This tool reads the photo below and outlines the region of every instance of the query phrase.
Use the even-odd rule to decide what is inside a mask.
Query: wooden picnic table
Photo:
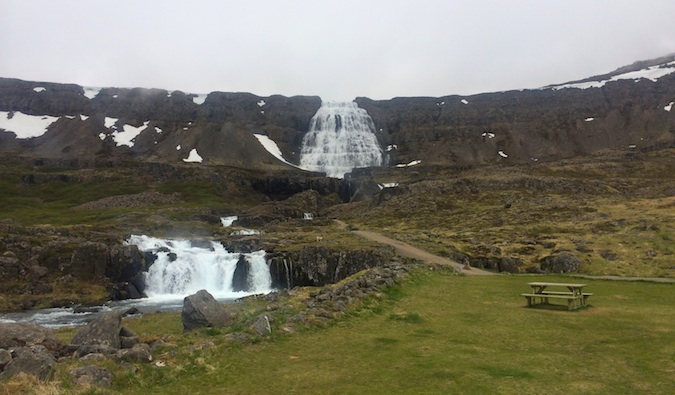
[[[587,300],[591,293],[584,293],[583,289],[587,284],[565,283],[535,282],[528,283],[532,289],[532,293],[526,293],[520,294],[527,298],[528,307],[532,307],[539,304],[549,304],[551,299],[566,300],[568,305],[568,310],[572,310],[578,308],[587,306]],[[556,288],[567,288],[567,291],[553,291],[547,289],[549,288]]]

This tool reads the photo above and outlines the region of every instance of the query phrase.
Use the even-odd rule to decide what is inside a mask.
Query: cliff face
[[[672,145],[675,140],[675,111],[669,111],[675,98],[675,72],[675,57],[670,56],[621,68],[612,73],[580,81],[569,86],[553,86],[535,90],[513,91],[464,96],[397,98],[381,102],[359,97],[355,101],[371,115],[378,131],[378,139],[389,154],[389,166],[419,160],[424,164],[448,166],[470,166],[483,164],[536,162],[589,154],[604,150],[649,149]],[[207,97],[160,89],[84,88],[77,85],[34,82],[0,78],[0,116],[10,118],[19,113],[40,117],[47,116],[57,117],[44,134],[34,138],[16,139],[12,133],[0,132],[0,152],[26,156],[59,159],[100,159],[117,158],[159,162],[182,163],[194,149],[204,163],[253,168],[281,168],[286,166],[270,154],[253,135],[264,134],[275,142],[286,160],[298,164],[302,138],[308,129],[310,120],[320,106],[321,98],[314,96],[283,97],[278,95],[262,97],[247,93],[212,92]]]
[[[666,110],[670,102],[675,101],[675,73],[653,82],[645,78],[639,81],[623,80],[609,83],[602,87],[584,89],[566,88],[557,90],[547,89],[484,94],[466,97],[450,96],[439,98],[397,98],[386,101],[376,101],[359,97],[356,102],[371,115],[380,134],[380,140],[391,148],[389,152],[392,164],[421,160],[426,164],[455,165],[477,165],[501,162],[514,163],[556,159],[589,154],[606,149],[646,149],[673,144],[675,140],[675,112]]]
[[[16,139],[14,133],[0,132],[0,152],[17,154],[23,156],[57,159],[93,159],[116,158],[179,163],[194,149],[202,158],[202,163],[260,168],[281,167],[281,163],[266,151],[252,134],[268,135],[292,161],[294,153],[309,125],[309,121],[321,104],[320,97],[299,96],[290,98],[282,96],[261,97],[252,94],[213,92],[204,98],[178,91],[171,92],[160,89],[141,89],[105,88],[91,92],[77,85],[34,82],[0,78],[0,111],[0,115],[10,119],[21,113],[38,119],[44,116],[58,117],[43,135],[26,139]],[[121,135],[135,135],[132,141],[124,140]]]

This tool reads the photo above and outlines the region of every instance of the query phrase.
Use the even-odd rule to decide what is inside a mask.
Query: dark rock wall
[[[396,144],[398,148],[390,151],[392,164],[421,160],[426,164],[467,165],[502,162],[519,163],[537,160],[549,160],[593,153],[605,149],[629,149],[632,144],[638,150],[675,141],[675,112],[664,111],[664,107],[675,99],[675,73],[653,82],[645,79],[637,81],[627,80],[611,82],[600,88],[578,89],[571,88],[556,90],[548,89],[489,93],[471,96],[449,96],[438,98],[399,98],[383,101],[374,101],[367,98],[356,98],[357,103],[370,114],[384,144]],[[501,150],[509,157],[505,158],[497,154]]]
[[[285,253],[272,253],[268,260],[272,281],[272,287],[278,289],[291,288],[297,286],[321,286],[335,283],[362,270],[374,267],[383,266],[392,260],[395,255],[393,249],[384,247],[375,249],[339,249],[320,246],[307,246],[298,251]]]

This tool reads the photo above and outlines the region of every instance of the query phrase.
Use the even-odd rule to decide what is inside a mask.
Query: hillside
[[[648,62],[639,62],[603,76],[531,90],[433,98],[396,98],[380,102],[358,97],[355,102],[370,114],[387,161],[386,166],[354,170],[346,179],[327,178],[284,163],[298,164],[301,141],[322,101],[319,97],[260,97],[252,94],[214,92],[204,96],[158,89],[90,88],[73,85],[0,78],[0,188],[0,273],[5,280],[0,291],[0,309],[20,309],[94,302],[130,296],[129,286],[152,262],[122,242],[131,234],[220,241],[234,251],[266,250],[277,277],[285,276],[282,263],[289,258],[303,260],[293,275],[297,285],[313,284],[311,278],[330,278],[325,271],[337,270],[346,255],[354,272],[360,268],[354,261],[376,265],[391,256],[392,251],[336,227],[331,219],[342,219],[352,229],[373,230],[460,263],[499,272],[571,272],[596,275],[675,277],[673,258],[675,173],[675,56]],[[242,235],[222,226],[220,217],[238,215],[235,230],[256,229],[260,234]]]

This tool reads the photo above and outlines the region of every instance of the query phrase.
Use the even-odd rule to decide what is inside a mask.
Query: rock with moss
[[[201,290],[194,294],[187,296],[184,300],[183,307],[181,315],[184,331],[188,331],[202,327],[223,327],[232,323],[234,317],[234,313],[228,311],[219,303],[215,299],[207,290]]]

